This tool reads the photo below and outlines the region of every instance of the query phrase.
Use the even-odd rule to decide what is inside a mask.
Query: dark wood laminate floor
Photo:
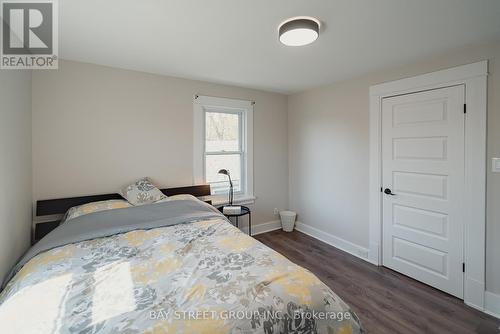
[[[406,334],[419,333],[459,334],[464,333],[499,333],[500,320],[466,306],[461,300],[384,267],[378,267],[299,232],[288,233],[281,231],[275,231],[255,236],[258,240],[282,254],[294,262],[308,269],[315,274],[352,307],[359,317],[367,333],[383,334],[402,333]]]

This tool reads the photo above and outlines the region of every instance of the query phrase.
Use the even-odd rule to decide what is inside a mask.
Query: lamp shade
[[[229,174],[228,170],[224,169],[220,169],[218,172],[218,174],[220,174],[229,175]]]

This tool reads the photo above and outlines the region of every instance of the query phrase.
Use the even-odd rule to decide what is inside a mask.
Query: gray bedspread
[[[2,290],[11,278],[31,259],[42,252],[58,247],[69,244],[117,234],[139,229],[149,229],[174,225],[189,222],[217,217],[225,218],[219,211],[212,206],[202,201],[184,200],[177,200],[172,202],[166,202],[155,204],[97,212],[77,217],[61,225],[46,236],[31,248],[12,269],[2,283]]]

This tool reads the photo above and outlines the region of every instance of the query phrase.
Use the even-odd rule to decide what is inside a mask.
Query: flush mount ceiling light
[[[289,46],[301,46],[309,44],[315,41],[319,37],[320,24],[319,20],[312,17],[300,16],[302,17],[294,17],[284,21],[285,22],[281,23],[278,29],[279,33],[279,39],[282,44]]]

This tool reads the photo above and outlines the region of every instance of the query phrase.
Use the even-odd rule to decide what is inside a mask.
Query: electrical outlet
[[[273,210],[274,214],[274,215],[278,215],[279,213],[279,212],[278,208],[274,208],[274,212]]]

